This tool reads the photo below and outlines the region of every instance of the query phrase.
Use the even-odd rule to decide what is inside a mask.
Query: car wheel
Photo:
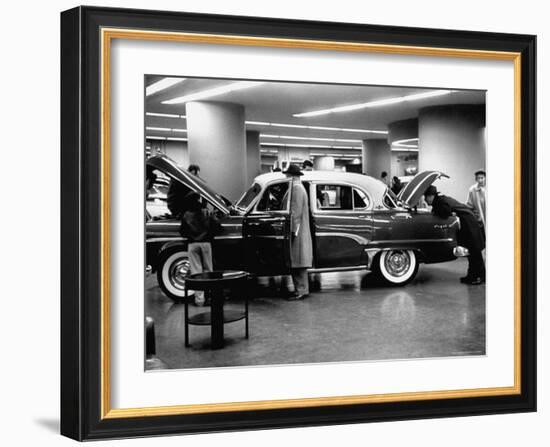
[[[182,301],[185,296],[185,284],[186,278],[190,273],[190,266],[187,252],[180,248],[177,250],[169,250],[160,256],[157,272],[157,277],[159,285],[163,292],[171,299],[175,301]]]
[[[380,253],[374,263],[376,272],[383,281],[389,285],[402,286],[413,280],[417,273],[419,265],[417,257],[413,250],[391,249],[393,250],[385,250]]]

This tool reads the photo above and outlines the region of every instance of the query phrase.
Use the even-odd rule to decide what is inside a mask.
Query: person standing
[[[485,243],[479,226],[476,218],[470,207],[457,201],[453,198],[439,194],[434,185],[428,187],[424,195],[427,203],[432,206],[432,213],[442,218],[447,218],[454,214],[460,219],[460,228],[458,232],[458,244],[467,248],[469,252],[468,259],[468,271],[465,277],[460,278],[460,282],[474,285],[478,285],[485,282],[485,266],[482,254]]]
[[[380,179],[385,185],[390,186],[389,182],[388,173],[386,171],[382,171],[381,174]]]
[[[396,195],[400,192],[402,188],[402,184],[400,180],[397,176],[394,176],[392,180],[392,184],[391,188],[392,192]]]
[[[187,238],[188,244],[188,254],[191,274],[209,272],[213,271],[212,250],[211,242],[221,227],[219,221],[205,208],[203,208],[199,194],[193,191],[188,193],[185,197],[185,211],[182,216],[180,231],[182,237]],[[195,304],[201,306],[205,304],[204,292],[195,292]]]
[[[486,172],[483,170],[479,170],[474,174],[476,183],[469,188],[468,196],[466,204],[472,208],[482,231],[483,238],[485,239],[486,235],[486,213],[485,209],[486,205]]]
[[[300,179],[303,174],[298,166],[291,164],[284,173],[291,178],[290,224],[291,228],[291,274],[295,292],[286,299],[291,300],[300,300],[305,298],[309,293],[309,286],[307,269],[312,266],[312,242],[310,229],[308,197],[305,188]]]
[[[181,219],[185,211],[185,199],[187,195],[191,190],[176,179],[170,179],[169,188],[167,194],[167,205],[171,214],[177,219]],[[190,164],[187,170],[191,175],[199,176],[200,168],[197,164]]]

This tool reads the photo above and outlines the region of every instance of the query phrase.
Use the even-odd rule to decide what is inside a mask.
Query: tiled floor
[[[244,321],[232,323],[225,326],[225,348],[217,350],[210,350],[210,331],[208,327],[190,326],[191,347],[184,347],[184,305],[174,303],[163,295],[157,284],[155,274],[146,280],[146,314],[155,320],[157,356],[170,368],[186,368],[324,362],[355,361],[477,355],[485,355],[485,286],[468,286],[459,283],[458,278],[464,274],[466,267],[464,259],[448,263],[422,266],[415,281],[405,287],[389,288],[375,284],[369,274],[361,272],[329,273],[311,276],[312,294],[305,301],[289,302],[278,296],[281,289],[286,290],[286,278],[264,278],[259,282],[258,295],[250,304],[250,339],[244,339]],[[190,313],[203,312],[207,309],[190,305]],[[226,308],[241,307],[242,303],[228,301]]]

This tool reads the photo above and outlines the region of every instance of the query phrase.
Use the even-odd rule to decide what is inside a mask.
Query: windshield
[[[243,195],[236,204],[236,207],[240,209],[245,210],[249,207],[261,191],[260,184],[254,183]]]
[[[387,207],[391,209],[392,208],[396,208],[399,201],[397,197],[392,190],[388,188],[384,197],[384,202]]]

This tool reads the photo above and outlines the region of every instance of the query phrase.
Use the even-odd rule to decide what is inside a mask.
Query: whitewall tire
[[[376,271],[382,280],[389,285],[399,286],[404,285],[413,280],[417,273],[418,269],[418,258],[413,250],[390,249],[381,252],[375,261]]]
[[[170,298],[175,301],[180,301],[184,299],[185,295],[185,279],[190,273],[190,269],[188,255],[187,251],[183,251],[180,249],[168,251],[160,256],[157,272],[157,277],[159,285],[163,292]]]

